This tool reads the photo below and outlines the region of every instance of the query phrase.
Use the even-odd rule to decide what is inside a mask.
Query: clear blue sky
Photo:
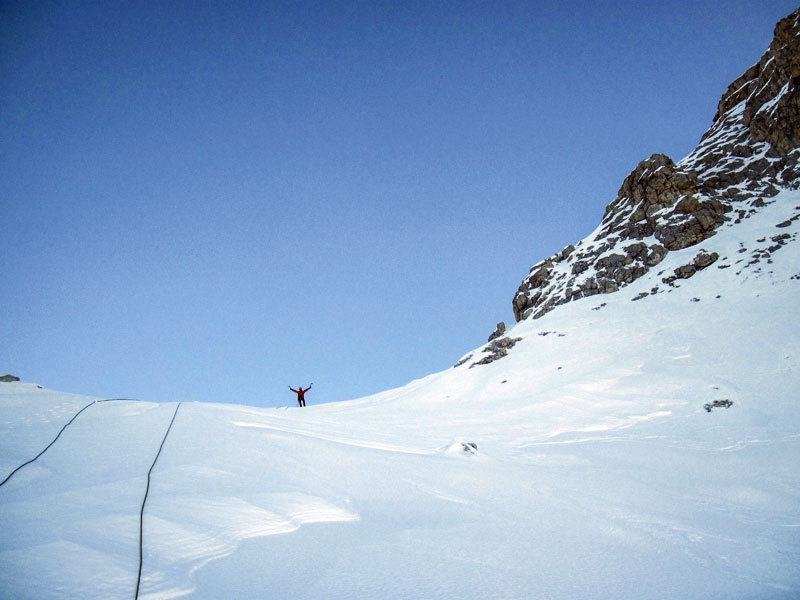
[[[275,406],[295,403],[287,387],[315,383],[308,404],[354,398],[392,388],[452,365],[465,352],[485,342],[498,320],[513,322],[510,300],[532,264],[591,233],[625,177],[641,159],[660,151],[678,160],[691,151],[711,121],[725,87],[761,57],[777,21],[797,7],[796,1],[476,2],[178,2],[4,1],[0,5],[0,247],[0,370],[55,389],[106,397],[131,397],[157,401],[196,400]]]

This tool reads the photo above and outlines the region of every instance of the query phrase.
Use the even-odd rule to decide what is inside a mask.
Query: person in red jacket
[[[291,388],[289,385],[289,389],[297,394],[297,398],[299,406],[304,407],[306,406],[304,396],[307,391],[311,389],[313,382],[305,389],[298,385],[298,389]]]

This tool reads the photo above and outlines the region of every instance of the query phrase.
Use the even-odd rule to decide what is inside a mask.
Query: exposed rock
[[[454,364],[454,368],[458,367],[464,364],[470,360],[473,356],[473,355],[474,354],[470,353],[469,354],[465,356],[456,363]]]
[[[697,271],[697,267],[691,264],[678,267],[674,272],[676,277],[682,279],[687,279],[694,275]]]
[[[770,144],[773,156],[781,157],[800,146],[800,88],[797,83],[800,78],[800,36],[798,36],[798,11],[777,23],[773,40],[768,51],[756,66],[757,72],[753,77],[756,83],[747,99],[743,115],[743,123],[749,127],[753,141],[765,141]],[[784,85],[789,87],[784,91]]]
[[[725,213],[731,210],[731,206],[715,199],[710,199],[702,202],[693,197],[689,203],[685,203],[681,210],[680,204],[676,206],[671,220],[654,229],[654,236],[669,250],[678,250],[698,244],[714,234],[716,228],[727,220]],[[685,215],[684,219],[674,218],[681,213]],[[688,204],[692,204],[690,212]]]
[[[497,325],[495,331],[488,337],[488,342],[490,342],[497,338],[502,336],[506,332],[506,327],[505,323],[501,321]]]
[[[654,244],[648,247],[648,253],[645,259],[645,264],[651,267],[656,265],[660,263],[667,254],[668,252],[667,248],[659,244]]]
[[[713,402],[704,404],[704,409],[709,413],[715,408],[728,408],[733,405],[732,401],[728,399],[724,399],[720,400],[714,400]]]
[[[719,259],[719,254],[715,252],[708,253],[701,251],[693,260],[694,266],[698,269],[703,269],[709,266],[715,262]]]
[[[473,455],[478,455],[478,447],[477,443],[473,442],[461,442],[462,448],[464,454]]]
[[[513,348],[515,344],[523,339],[520,337],[514,338],[504,337],[502,338],[498,338],[490,342],[483,350],[484,353],[488,353],[488,355],[472,364],[470,367],[471,368],[477,365],[481,365],[488,364],[506,356],[507,356],[509,349]]]
[[[660,210],[675,206],[678,200],[691,198],[698,190],[697,174],[680,168],[665,154],[653,154],[650,158],[640,162],[624,181],[615,200],[606,208],[605,216],[620,214],[625,209],[631,210],[630,216],[614,229],[625,230],[626,221],[635,222],[653,218]]]
[[[9,374],[5,374],[7,375],[0,376],[0,382],[16,382],[20,381],[20,378]]]
[[[678,279],[687,279],[691,277],[701,270],[709,266],[718,260],[719,256],[717,252],[707,253],[702,251],[694,257],[692,263],[680,266],[673,271],[673,275],[668,277],[662,278],[663,282],[671,285]]]
[[[694,246],[713,236],[719,227],[731,220],[739,223],[767,204],[783,187],[797,189],[800,185],[800,14],[799,10],[778,23],[773,41],[761,60],[730,85],[720,101],[711,126],[692,153],[677,164],[664,154],[655,154],[640,162],[624,181],[615,199],[607,206],[600,226],[594,235],[534,265],[517,290],[512,305],[516,320],[540,317],[561,304],[589,296],[614,292],[636,280],[662,261],[668,253]],[[715,254],[699,253],[692,263],[678,268],[663,282],[671,284],[678,279],[690,277],[719,259]],[[788,227],[791,220],[777,226]]]

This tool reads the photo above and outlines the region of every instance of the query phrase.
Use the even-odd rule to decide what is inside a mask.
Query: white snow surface
[[[0,599],[102,599],[135,597],[139,560],[139,514],[150,469],[173,414],[176,418],[153,470],[143,520],[140,598],[255,599],[665,599],[800,598],[800,322],[797,299],[800,295],[800,218],[779,229],[776,225],[800,214],[800,192],[784,191],[756,214],[704,241],[701,249],[721,255],[716,263],[670,289],[659,280],[696,256],[699,246],[672,253],[650,273],[618,292],[579,300],[511,328],[506,335],[523,338],[504,359],[470,368],[473,361],[369,398],[326,405],[272,409],[193,402],[157,404],[144,401],[95,402],[83,411],[39,459],[21,468],[0,489]],[[41,452],[76,413],[96,399],[51,391],[26,382],[0,384],[0,479]],[[795,237],[756,264],[751,257],[785,232]],[[630,300],[658,283],[660,292],[634,302]],[[717,399],[734,403],[708,412],[703,407]]]

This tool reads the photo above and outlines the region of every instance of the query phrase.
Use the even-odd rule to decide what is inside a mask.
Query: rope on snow
[[[137,580],[135,598],[138,599],[140,587],[143,561],[143,519],[145,506],[149,492],[151,477],[152,472],[161,453],[165,444],[167,438],[171,430],[182,402],[178,402],[168,427],[163,437],[154,459],[148,471],[146,487],[144,497],[141,505],[139,517],[139,560]],[[106,399],[102,400],[95,400],[86,405],[76,412],[72,417],[60,430],[50,443],[33,458],[21,464],[13,470],[0,482],[0,486],[4,485],[17,472],[38,459],[49,449],[54,445],[69,425],[73,423],[80,414],[96,403],[119,401],[131,401],[127,399]]]
[[[151,476],[153,470],[160,455],[174,422],[182,402],[179,402],[176,408],[169,425],[164,435],[158,450],[147,474],[147,482],[144,497],[141,505],[139,519],[139,561],[135,597],[138,600],[140,587],[143,561],[143,523],[144,511],[149,491]]]
[[[81,413],[94,404],[99,403],[119,401],[135,401],[137,400],[121,399],[103,399],[101,400],[95,400],[83,407],[64,425],[55,437],[41,452],[31,459],[23,463],[10,472],[8,476],[0,483],[0,487],[6,483],[16,472],[40,458],[50,447],[54,445],[64,431]]]
[[[97,402],[98,401],[92,401],[92,402],[83,407],[64,425],[52,441],[38,454],[33,458],[20,465],[11,472],[0,484],[2,486],[18,471],[29,464],[35,461],[45,453],[50,447],[54,445],[64,431],[81,413]]]

